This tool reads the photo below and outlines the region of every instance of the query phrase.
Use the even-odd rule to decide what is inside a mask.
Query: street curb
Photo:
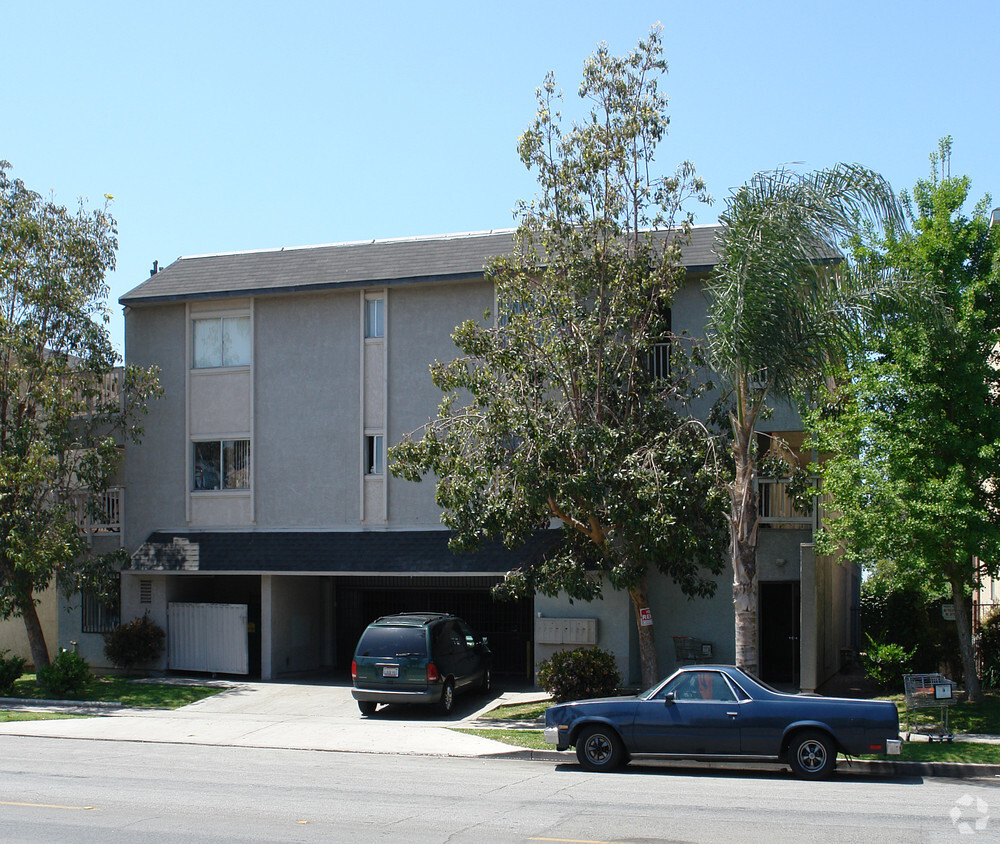
[[[0,705],[12,708],[22,707],[31,709],[57,706],[62,707],[70,707],[82,709],[118,709],[124,706],[121,702],[113,701],[52,700],[46,699],[0,698]]]
[[[918,776],[960,779],[1000,776],[1000,765],[987,764],[939,762],[899,762],[883,760],[860,760],[839,758],[837,764],[836,774],[894,777],[907,777]],[[484,754],[479,758],[577,764],[575,752],[569,751],[523,749],[507,752]],[[701,762],[696,760],[670,759],[670,763],[694,770],[719,770],[719,763]],[[726,763],[726,769],[738,769],[753,770],[754,763]],[[775,762],[768,765],[782,765],[785,763]]]

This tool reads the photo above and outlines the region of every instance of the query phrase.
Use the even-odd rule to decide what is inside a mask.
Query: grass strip
[[[82,702],[118,702],[129,707],[175,709],[216,694],[223,689],[216,687],[177,685],[166,683],[136,683],[121,677],[92,677],[80,692],[73,695],[48,695],[37,685],[34,675],[30,674],[21,677],[14,685],[14,690],[10,697],[47,700],[56,699],[70,699]]]
[[[521,748],[537,750],[555,750],[554,746],[547,744],[544,740],[542,731],[538,730],[514,729],[475,729],[455,728],[455,732],[482,737]]]
[[[43,712],[1,711],[0,712],[0,723],[7,722],[64,719],[89,717],[91,716],[69,714],[65,713]]]
[[[547,708],[553,705],[553,701],[543,701],[520,704],[510,704],[499,706],[479,717],[483,720],[498,720],[533,721],[542,716]]]

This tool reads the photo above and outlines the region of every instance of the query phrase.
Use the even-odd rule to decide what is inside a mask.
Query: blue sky
[[[515,141],[534,115],[534,91],[550,68],[566,92],[571,115],[583,60],[604,40],[615,53],[625,53],[658,21],[663,23],[672,126],[658,153],[664,171],[691,158],[717,202],[695,209],[698,223],[714,222],[730,189],[781,162],[803,161],[806,170],[854,160],[878,170],[899,190],[928,174],[928,155],[945,133],[954,136],[953,171],[972,176],[974,199],[989,191],[1000,206],[1000,117],[997,60],[1000,6],[995,0],[958,0],[945,6],[921,0],[704,2],[543,2],[472,3],[212,2],[0,2],[3,59],[0,63],[0,156],[28,186],[72,207],[81,196],[94,206],[112,193],[120,240],[117,270],[110,276],[113,340],[123,348],[120,295],[146,279],[153,259],[165,266],[181,255],[510,227],[516,200],[533,196],[535,183],[516,158]]]

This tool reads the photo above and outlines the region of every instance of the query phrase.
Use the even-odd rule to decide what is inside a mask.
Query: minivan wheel
[[[375,714],[377,706],[376,702],[368,701],[358,701],[358,706],[360,711],[363,716],[371,716]]]
[[[455,690],[453,681],[449,680],[444,684],[438,706],[439,712],[444,715],[448,715],[453,711],[455,695]]]
[[[486,666],[482,678],[480,689],[482,693],[486,694],[490,692],[492,688],[492,672],[490,666]]]

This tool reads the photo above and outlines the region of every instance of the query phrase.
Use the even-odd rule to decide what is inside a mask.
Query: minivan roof
[[[413,613],[402,613],[381,617],[372,623],[382,626],[408,626],[417,627],[425,625],[441,619],[454,618],[453,614],[445,613],[423,612],[415,612]]]

